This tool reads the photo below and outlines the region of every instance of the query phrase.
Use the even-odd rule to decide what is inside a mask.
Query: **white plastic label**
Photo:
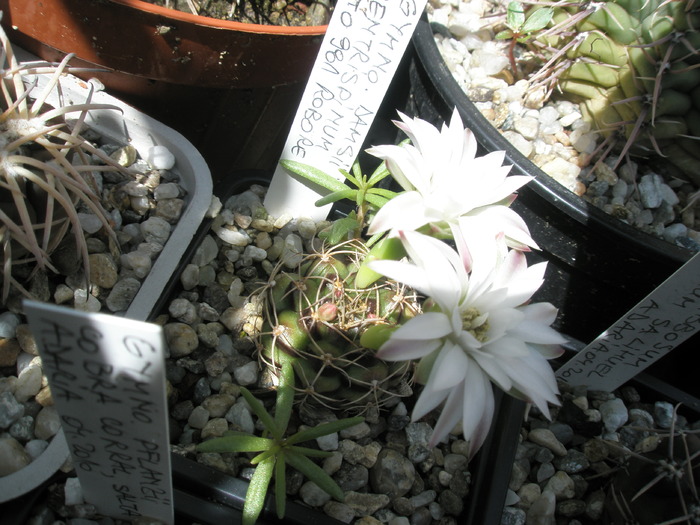
[[[339,0],[336,6],[282,153],[281,159],[302,162],[313,166],[343,181],[339,169],[349,169],[356,157],[423,10],[427,0]],[[316,190],[295,179],[278,164],[264,203],[268,212],[275,216],[286,214],[296,217],[309,217],[319,220],[327,216],[331,206],[317,208],[314,204],[320,197]]]
[[[174,523],[165,381],[162,328],[157,325],[103,314],[85,313],[63,307],[26,300],[24,304],[30,328],[39,348],[43,366],[62,425],[86,501],[96,506],[98,512],[108,517],[131,519],[141,516],[154,518],[166,523]]]
[[[584,385],[593,390],[613,391],[700,330],[700,253],[694,256],[678,270],[625,315],[591,343],[580,351],[557,371],[557,377],[571,385]]]

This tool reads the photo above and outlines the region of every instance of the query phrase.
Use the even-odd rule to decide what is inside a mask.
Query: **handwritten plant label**
[[[281,159],[298,161],[311,165],[343,180],[338,169],[349,169],[356,157],[387,89],[393,77],[427,0],[339,0],[336,6],[282,153]],[[268,212],[275,216],[286,214],[296,217],[304,216],[320,220],[327,216],[331,206],[316,208],[314,203],[321,197],[316,190],[298,181],[278,164],[264,203]]]
[[[571,385],[585,385],[594,390],[612,391],[620,386],[700,330],[700,254],[697,254],[594,341],[580,351],[557,371],[557,377]]]
[[[63,307],[26,300],[24,304],[30,328],[37,342],[43,365],[86,501],[96,506],[98,512],[108,517],[131,519],[141,516],[154,518],[166,523],[173,523],[172,489],[166,399],[162,328],[158,325],[103,314],[85,313]]]

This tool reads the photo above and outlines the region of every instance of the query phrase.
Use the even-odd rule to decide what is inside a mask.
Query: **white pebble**
[[[559,123],[564,127],[569,127],[575,122],[582,118],[582,114],[576,111],[572,111],[572,112],[565,114],[559,119]]]
[[[79,478],[75,477],[66,479],[64,489],[65,505],[72,506],[82,504],[84,500]]]
[[[215,230],[216,235],[223,241],[233,246],[247,246],[250,242],[250,237],[246,234],[237,230],[224,227],[221,227]]]
[[[32,459],[36,459],[45,451],[49,444],[48,441],[39,439],[34,439],[29,441],[25,445],[25,450]]]
[[[533,149],[532,143],[523,137],[521,134],[514,131],[507,131],[503,133],[505,138],[509,140],[514,147],[525,157],[529,158],[532,153]]]
[[[37,415],[35,421],[35,438],[47,440],[54,436],[61,429],[61,420],[58,412],[54,406],[48,406],[41,409]]]
[[[530,117],[525,117],[523,118],[515,119],[513,126],[514,130],[527,139],[531,140],[537,137],[539,129],[539,125],[538,121],[534,118]]]
[[[246,386],[255,383],[258,377],[258,365],[256,361],[252,361],[242,366],[235,369],[234,376],[238,384],[242,386]]]
[[[539,111],[539,119],[540,123],[544,125],[547,124],[551,124],[557,121],[559,117],[559,113],[556,108],[550,106],[546,106]]]
[[[577,178],[581,170],[578,166],[560,158],[555,158],[543,165],[542,169],[554,179],[572,191],[574,190],[578,182]]]
[[[149,273],[152,266],[152,261],[150,255],[142,252],[137,251],[121,255],[120,260],[124,267],[133,271],[137,278],[145,278]]]
[[[678,237],[682,237],[687,235],[688,229],[684,224],[680,223],[672,224],[665,228],[662,235],[665,240],[669,242],[674,242]]]
[[[91,294],[86,289],[80,288],[75,290],[73,294],[74,302],[74,308],[79,311],[96,313],[101,310],[101,305],[98,299]]]
[[[102,221],[95,214],[89,213],[79,212],[77,215],[83,231],[89,234],[94,234],[102,228]]]
[[[159,217],[149,217],[147,220],[140,224],[140,230],[145,241],[164,245],[169,237],[171,232],[172,226],[165,220]]]
[[[171,183],[162,183],[154,189],[153,196],[156,201],[165,199],[178,198],[180,195],[180,187],[175,183],[169,182]]]
[[[10,312],[3,312],[0,316],[0,338],[14,338],[17,326],[21,323],[21,319],[17,314]]]
[[[175,162],[175,158],[168,148],[160,145],[150,147],[145,156],[145,159],[153,168],[161,170],[168,170],[174,167]]]

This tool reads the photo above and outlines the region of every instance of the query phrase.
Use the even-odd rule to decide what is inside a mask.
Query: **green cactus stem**
[[[298,268],[290,272],[278,264],[265,287],[267,324],[260,337],[260,356],[265,365],[276,368],[289,361],[296,375],[298,397],[305,401],[314,402],[350,413],[361,413],[384,405],[397,397],[410,394],[410,367],[408,363],[387,363],[375,357],[376,350],[386,338],[388,333],[419,313],[420,308],[416,295],[397,283],[381,277],[362,287],[356,286],[358,272],[369,251],[361,240],[352,240],[319,253],[307,255]],[[385,332],[377,338],[378,328]]]
[[[531,78],[532,85],[543,85],[550,92],[560,91],[569,98],[580,102],[585,119],[607,138],[608,145],[621,144],[620,159],[629,154],[646,157],[659,156],[668,160],[696,185],[700,185],[700,32],[700,6],[693,0],[609,0],[602,2],[565,3],[555,7],[550,27],[538,36],[537,41],[546,64],[540,72]],[[543,3],[534,5],[531,9],[543,9]]]

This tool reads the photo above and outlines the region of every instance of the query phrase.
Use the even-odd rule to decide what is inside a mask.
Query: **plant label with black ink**
[[[571,385],[584,385],[593,390],[611,391],[617,388],[662,357],[700,330],[700,252],[692,258],[607,330],[579,352],[557,371],[557,377]]]
[[[165,523],[174,523],[165,381],[164,339],[161,326],[104,314],[87,313],[33,301],[25,301],[24,305],[31,331],[36,341],[44,369],[86,502],[96,506],[99,513],[112,518],[133,519],[139,517],[150,517]]]
[[[281,158],[305,163],[343,180],[339,169],[349,169],[357,156],[425,5],[427,0],[339,0],[336,6],[290,131]],[[315,189],[296,179],[278,164],[264,203],[268,212],[275,216],[286,214],[296,217],[309,217],[319,220],[327,216],[331,206],[317,208],[314,204],[321,196]]]

